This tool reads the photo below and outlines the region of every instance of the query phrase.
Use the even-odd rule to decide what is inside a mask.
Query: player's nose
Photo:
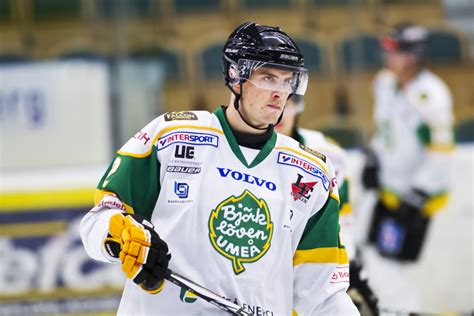
[[[282,95],[283,93],[279,91],[273,91],[272,93],[272,97],[275,99],[281,99],[282,97]]]

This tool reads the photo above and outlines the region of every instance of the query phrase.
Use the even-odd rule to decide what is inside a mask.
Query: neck
[[[240,130],[241,131],[237,130],[230,124],[229,115],[228,116],[229,110],[233,107],[222,108],[229,124],[233,134],[238,144],[245,147],[256,149],[262,149],[266,143],[271,137],[273,135],[274,129],[272,128],[268,130],[263,131],[263,133],[251,133]]]
[[[415,69],[411,69],[398,76],[398,82],[400,87],[403,88],[413,79],[416,77],[419,71],[419,69],[417,68]]]
[[[228,122],[232,129],[237,132],[249,134],[260,135],[267,133],[267,129],[261,130],[260,130],[253,128],[244,122],[235,108],[233,102],[233,98],[231,98],[229,105],[226,109],[225,114]],[[239,110],[242,111],[241,107]]]

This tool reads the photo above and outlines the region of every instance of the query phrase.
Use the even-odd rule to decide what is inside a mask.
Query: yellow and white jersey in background
[[[432,214],[446,203],[446,195],[451,167],[450,155],[454,147],[452,103],[451,95],[448,88],[439,77],[427,70],[422,71],[403,88],[399,87],[395,76],[387,70],[382,70],[376,77],[374,83],[375,106],[374,117],[376,128],[375,134],[371,144],[378,157],[380,165],[379,181],[383,190],[382,199],[389,207],[397,207],[400,198],[414,188],[419,189],[429,194],[432,198],[425,207],[425,213]]]
[[[337,183],[340,199],[340,217],[339,221],[341,228],[340,234],[342,242],[345,246],[349,258],[353,258],[355,254],[355,248],[352,233],[353,218],[352,207],[350,201],[350,191],[349,184],[350,180],[348,176],[349,173],[347,169],[347,156],[345,150],[338,145],[334,140],[326,136],[322,132],[302,128],[298,128],[297,133],[298,141],[303,144],[320,152],[326,155],[333,164],[336,175]]]

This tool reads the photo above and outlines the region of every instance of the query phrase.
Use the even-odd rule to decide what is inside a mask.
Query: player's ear
[[[235,84],[230,84],[230,88],[231,88],[234,94],[240,94],[242,89],[241,90],[241,85],[244,83],[240,84],[242,83],[233,83]]]
[[[241,92],[241,85],[243,84],[238,83],[233,86],[233,90],[238,94],[242,93]]]

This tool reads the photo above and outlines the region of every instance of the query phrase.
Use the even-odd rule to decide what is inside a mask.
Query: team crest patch
[[[233,269],[236,275],[245,271],[244,263],[251,263],[256,261],[263,257],[270,247],[273,231],[273,224],[267,204],[263,199],[259,199],[249,191],[245,190],[239,197],[232,196],[221,202],[211,213],[209,220],[209,235],[211,243],[215,250],[227,259],[231,260]]]
[[[292,190],[291,194],[295,201],[299,200],[303,202],[303,203],[307,203],[308,199],[310,198],[312,193],[314,189],[314,187],[317,182],[318,181],[312,182],[302,182],[303,177],[300,173],[296,174],[298,175],[296,182],[292,184],[291,188]]]
[[[169,112],[165,114],[164,113],[164,117],[165,121],[186,120],[198,120],[197,115],[192,112],[184,111],[172,111],[174,112]]]
[[[323,154],[306,146],[302,144],[299,144],[299,147],[303,150],[317,157],[325,162],[326,162],[326,156]]]

